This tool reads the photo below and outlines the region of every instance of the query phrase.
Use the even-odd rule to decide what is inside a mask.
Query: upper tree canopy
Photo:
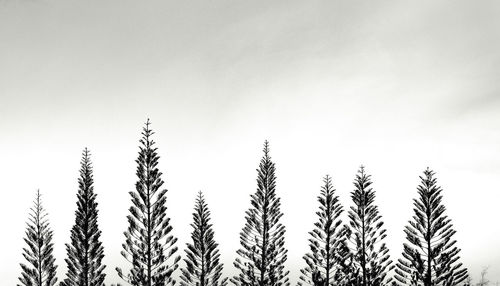
[[[182,275],[180,284],[183,286],[223,286],[227,285],[227,278],[222,278],[223,265],[220,261],[220,256],[217,244],[214,239],[214,233],[210,219],[210,212],[201,191],[200,191],[196,200],[195,210],[193,214],[193,223],[191,224],[193,231],[191,235],[192,243],[187,243],[186,256],[184,260],[186,264],[185,268],[181,269]]]
[[[155,144],[151,137],[154,133],[150,128],[149,119],[143,129],[140,143],[136,174],[138,179],[135,186],[137,190],[129,192],[132,203],[127,217],[129,226],[125,234],[126,240],[123,246],[122,256],[133,265],[128,275],[124,275],[121,268],[117,268],[118,275],[132,285],[143,286],[157,286],[174,285],[173,273],[178,267],[179,256],[174,256],[178,249],[176,245],[177,238],[172,235],[172,227],[166,213],[166,196],[167,190],[161,188],[164,182],[161,178],[162,174],[157,167],[159,158]]]
[[[349,225],[347,229],[347,235],[350,247],[353,254],[353,263],[351,266],[351,274],[353,279],[350,284],[366,286],[388,285],[392,280],[388,277],[388,273],[393,269],[392,262],[389,258],[388,249],[383,241],[386,236],[386,230],[382,228],[383,224],[376,205],[375,204],[375,192],[371,187],[371,176],[366,174],[363,165],[359,170],[354,182],[355,189],[351,193],[351,198],[354,204],[350,209],[348,213],[349,221]]]
[[[50,227],[45,210],[42,205],[40,193],[38,189],[36,196],[27,224],[25,242],[27,247],[23,249],[23,255],[28,264],[21,263],[22,273],[19,279],[22,285],[29,286],[53,286],[57,283],[55,259],[53,255],[53,245],[52,241],[53,233]]]
[[[459,255],[460,249],[456,247],[456,241],[452,238],[456,231],[452,229],[452,225],[451,221],[445,214],[445,208],[442,202],[441,187],[437,185],[437,181],[432,170],[428,168],[424,171],[424,176],[420,177],[421,183],[418,187],[418,198],[414,200],[414,215],[405,229],[407,243],[404,243],[403,258],[398,260],[395,278],[399,285],[449,286],[466,284],[468,275],[466,270],[459,261]]]
[[[102,263],[104,252],[102,244],[100,240],[101,232],[98,225],[98,211],[97,207],[96,194],[94,193],[92,164],[90,158],[90,153],[86,147],[82,155],[80,174],[78,181],[77,206],[75,213],[75,223],[71,231],[71,244],[66,244],[67,254],[66,264],[68,268],[66,278],[61,284],[63,286],[103,286],[105,277],[104,269],[105,267]]]
[[[284,270],[284,264],[287,258],[287,251],[284,246],[284,240],[285,228],[279,221],[282,216],[280,209],[280,199],[277,197],[275,189],[276,184],[275,167],[269,155],[269,145],[267,140],[264,145],[264,155],[259,165],[257,181],[257,192],[251,195],[251,207],[246,213],[246,223],[240,235],[240,241],[242,248],[236,252],[241,258],[235,259],[234,266],[241,272],[230,280],[235,284],[239,286],[274,286],[289,285],[288,274],[290,272]]]
[[[314,224],[315,228],[309,233],[310,237],[309,242],[310,252],[303,257],[307,265],[301,272],[300,280],[298,286],[305,284],[316,286],[343,285],[343,271],[344,258],[342,255],[342,250],[344,246],[344,232],[341,226],[342,222],[340,216],[343,211],[332,183],[331,177],[327,175],[324,179],[324,184],[321,188],[321,192],[318,198],[319,206],[319,210],[315,213],[318,217],[318,221]]]

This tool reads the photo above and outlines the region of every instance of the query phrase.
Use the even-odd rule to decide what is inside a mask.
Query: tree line
[[[285,239],[286,227],[280,222],[282,217],[280,197],[276,191],[275,163],[271,160],[269,142],[264,142],[263,155],[257,170],[257,191],[251,195],[249,208],[245,213],[245,223],[240,234],[240,246],[233,264],[238,273],[232,277],[223,277],[223,269],[206,199],[200,191],[196,198],[193,215],[191,240],[186,246],[183,263],[167,210],[167,191],[163,186],[162,173],[158,168],[159,157],[149,119],[142,130],[137,160],[135,191],[129,191],[131,201],[121,254],[128,265],[128,269],[115,268],[118,275],[126,284],[137,286],[157,286],[176,285],[176,277],[181,286],[290,286],[289,273],[285,268],[287,253]],[[387,233],[376,203],[376,192],[371,186],[371,176],[361,166],[354,180],[354,189],[351,193],[352,205],[346,210],[342,207],[330,176],[325,176],[318,197],[317,219],[309,233],[309,251],[303,257],[304,263],[297,285],[328,286],[440,286],[471,285],[467,270],[460,261],[460,250],[453,238],[455,231],[442,202],[442,189],[437,183],[434,170],[426,169],[421,176],[413,206],[414,213],[404,230],[406,237],[401,257],[395,261],[391,260],[385,241]],[[63,281],[58,282],[56,275],[57,267],[53,254],[52,231],[38,191],[28,219],[24,241],[23,255],[25,260],[21,265],[20,286],[103,286],[106,275],[103,262],[104,252],[98,220],[99,215],[97,197],[94,191],[93,169],[89,149],[84,149],[80,165],[75,222],[70,233],[70,241],[66,246],[66,258],[67,272]],[[341,215],[347,210],[347,220],[343,222]],[[179,276],[173,276],[181,265]]]

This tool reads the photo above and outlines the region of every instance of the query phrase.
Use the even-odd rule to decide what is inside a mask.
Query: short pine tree
[[[220,256],[217,244],[214,239],[214,233],[210,219],[210,212],[203,196],[200,191],[196,200],[195,210],[193,214],[193,223],[191,224],[193,231],[191,237],[194,243],[187,243],[186,256],[184,260],[187,265],[182,270],[180,286],[227,286],[227,278],[222,278],[223,265],[220,261]]]
[[[347,230],[347,235],[350,249],[353,255],[353,262],[351,269],[352,280],[347,284],[355,285],[370,286],[389,285],[393,279],[388,278],[388,273],[393,269],[392,262],[389,258],[388,249],[383,241],[386,236],[386,230],[382,228],[383,224],[376,205],[375,204],[375,193],[371,186],[372,183],[369,175],[366,174],[363,165],[358,172],[354,181],[355,189],[350,195],[354,204],[350,209],[348,213],[349,223]]]
[[[287,258],[287,251],[284,245],[284,240],[285,228],[279,221],[282,216],[280,209],[280,200],[275,191],[276,180],[275,171],[275,165],[271,160],[269,153],[269,145],[267,140],[264,145],[264,155],[259,165],[257,182],[258,186],[257,191],[251,197],[251,207],[246,213],[246,223],[240,235],[240,241],[242,248],[236,252],[241,257],[235,259],[234,266],[241,272],[232,278],[231,282],[238,286],[282,286],[289,285],[288,272],[284,268],[284,264]]]
[[[342,280],[343,276],[342,269],[343,257],[341,251],[345,243],[344,232],[341,225],[342,221],[340,217],[343,211],[342,207],[333,187],[331,177],[327,175],[324,179],[324,185],[322,186],[320,196],[318,195],[319,209],[316,213],[318,217],[318,221],[314,224],[315,228],[309,233],[311,237],[309,240],[310,252],[303,257],[307,265],[301,272],[300,280],[297,284],[300,286],[304,284],[316,286],[321,285],[329,286],[332,285],[342,285]]]
[[[445,286],[466,285],[468,276],[467,271],[459,261],[459,255],[460,249],[455,246],[456,242],[452,238],[456,231],[452,229],[452,225],[451,221],[445,214],[445,208],[442,202],[441,187],[437,185],[437,179],[434,177],[435,173],[427,168],[424,172],[424,175],[420,177],[422,183],[417,187],[419,198],[414,200],[414,215],[405,229],[407,243],[404,243],[403,258],[398,260],[396,271],[395,279],[398,285],[433,286]]]
[[[132,205],[129,209],[130,213],[127,217],[129,226],[125,234],[126,241],[123,245],[122,256],[133,265],[128,275],[124,274],[120,268],[116,268],[119,276],[133,286],[156,286],[175,285],[175,281],[172,276],[174,271],[178,268],[179,256],[174,256],[178,249],[176,245],[177,238],[172,235],[172,227],[166,213],[166,189],[161,189],[164,182],[161,178],[162,174],[157,167],[159,158],[155,144],[151,137],[154,133],[150,128],[149,119],[143,129],[139,155],[136,161],[137,165],[137,174],[136,192],[130,191]]]
[[[61,284],[61,286],[103,286],[105,277],[104,268],[102,261],[104,254],[103,246],[100,240],[101,232],[98,225],[98,206],[93,184],[93,170],[90,158],[90,153],[86,147],[82,155],[80,173],[80,177],[78,180],[77,209],[75,213],[75,223],[71,231],[71,244],[66,244],[67,253],[68,257],[66,258],[67,268],[67,277]]]
[[[27,244],[27,248],[23,248],[23,255],[28,264],[21,263],[22,273],[19,279],[22,285],[29,286],[53,286],[57,283],[55,259],[53,255],[53,245],[52,241],[53,233],[50,227],[45,210],[42,205],[40,192],[38,191],[27,223],[25,243]]]

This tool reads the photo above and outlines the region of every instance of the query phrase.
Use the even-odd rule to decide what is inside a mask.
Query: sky
[[[412,215],[412,199],[416,197],[419,177],[427,166],[434,170],[443,191],[443,201],[455,228],[461,259],[476,282],[483,267],[488,266],[489,281],[500,281],[500,228],[498,212],[500,161],[500,4],[496,1],[265,1],[7,0],[0,0],[0,222],[2,226],[0,275],[3,285],[15,285],[21,269],[24,228],[36,192],[39,188],[54,232],[55,253],[60,280],[66,272],[65,249],[74,220],[79,164],[83,148],[89,147],[92,157],[108,283],[121,282],[113,269],[117,266],[128,268],[120,254],[130,199],[128,192],[134,189],[137,151],[142,127],[150,117],[161,159],[159,164],[168,191],[168,209],[181,252],[189,240],[192,209],[198,190],[203,191],[212,214],[216,240],[220,246],[225,276],[235,274],[234,261],[246,210],[250,207],[250,196],[256,189],[256,172],[265,139],[270,141],[271,155],[277,166],[277,194],[281,197],[288,255],[286,267],[294,284],[304,263],[302,257],[308,250],[307,233],[312,229],[323,175],[330,174],[345,209],[351,205],[352,180],[361,164],[372,177],[376,201],[388,232],[387,242],[392,260],[400,258],[404,240],[403,229]]]

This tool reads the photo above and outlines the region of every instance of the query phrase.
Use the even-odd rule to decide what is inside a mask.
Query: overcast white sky
[[[2,198],[0,202],[1,237],[0,274],[2,285],[14,285],[20,273],[25,222],[37,188],[41,190],[54,232],[55,251],[60,277],[66,272],[64,243],[69,242],[69,230],[73,224],[79,164],[82,149],[87,146],[92,151],[108,277],[107,282],[119,282],[113,268],[124,263],[120,253],[129,202],[128,192],[134,189],[137,148],[142,124],[151,117],[161,157],[160,164],[168,188],[168,210],[182,250],[189,238],[192,207],[198,189],[206,194],[227,274],[234,273],[233,262],[251,193],[256,189],[256,172],[264,139],[270,140],[271,154],[277,166],[277,193],[282,197],[283,223],[287,226],[288,267],[293,282],[304,263],[301,257],[308,250],[307,233],[312,228],[322,176],[330,174],[346,208],[354,176],[361,163],[373,177],[379,208],[388,229],[388,241],[393,261],[401,256],[404,224],[410,219],[419,176],[428,165],[437,172],[449,216],[453,222],[462,258],[476,282],[482,267],[490,265],[490,281],[500,281],[499,173],[500,169],[500,4],[496,1],[166,1],[107,0],[101,1],[64,0],[0,0],[0,173]]]

